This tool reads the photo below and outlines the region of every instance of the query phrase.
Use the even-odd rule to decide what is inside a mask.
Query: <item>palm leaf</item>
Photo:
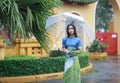
[[[60,5],[61,1],[59,0],[0,0],[1,4],[0,2],[0,19],[2,23],[2,25],[6,25],[7,24],[9,26],[10,34],[11,37],[14,38],[15,38],[17,34],[19,38],[28,38],[30,33],[30,35],[34,34],[34,35],[39,42],[46,51],[48,48],[48,44],[50,43],[49,40],[48,34],[45,28],[46,20],[48,17],[48,16],[52,15],[52,12],[50,12],[54,7],[58,7]]]

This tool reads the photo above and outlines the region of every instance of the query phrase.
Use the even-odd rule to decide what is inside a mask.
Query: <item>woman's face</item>
[[[70,35],[74,35],[74,30],[73,26],[69,26],[68,29],[68,31]]]

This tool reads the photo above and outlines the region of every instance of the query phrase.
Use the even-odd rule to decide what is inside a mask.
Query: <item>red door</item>
[[[117,40],[118,36],[117,33],[103,32],[96,32],[96,39],[102,42],[103,43],[107,44],[108,46],[108,47],[106,51],[108,54],[109,55],[117,55],[118,54],[117,47]]]

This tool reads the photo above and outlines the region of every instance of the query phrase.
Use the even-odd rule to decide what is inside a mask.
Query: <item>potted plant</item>
[[[106,57],[107,55],[108,54],[104,51],[106,50],[108,46],[107,45],[100,42],[101,41],[94,40],[92,44],[91,45],[86,47],[87,51],[88,49],[90,59],[92,60],[97,59],[99,60]]]

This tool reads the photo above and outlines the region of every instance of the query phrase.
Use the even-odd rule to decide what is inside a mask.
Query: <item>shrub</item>
[[[84,52],[80,54],[79,57],[79,63],[81,68],[83,68],[89,65],[89,57],[87,52]]]
[[[24,60],[33,59],[37,59],[37,57],[33,56],[23,55],[19,55],[17,56],[5,56],[5,60]]]
[[[50,57],[54,57],[63,56],[66,54],[63,54],[59,49],[57,50],[51,50],[50,53]]]
[[[105,51],[107,49],[107,45],[95,40],[94,40],[90,47],[88,46],[85,48],[90,52],[97,52],[101,53]]]
[[[65,56],[60,56],[58,57],[49,57],[36,59],[20,60],[1,60],[0,63],[0,77],[17,76],[21,76],[34,75],[41,74],[52,73],[63,72],[64,70]],[[89,62],[88,53],[81,53],[79,56],[79,60],[81,68],[85,67],[89,65]]]

